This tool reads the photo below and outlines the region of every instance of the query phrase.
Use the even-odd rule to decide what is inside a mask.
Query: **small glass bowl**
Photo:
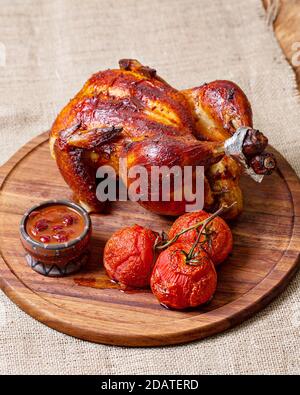
[[[68,275],[77,271],[87,262],[89,255],[88,249],[91,236],[92,228],[91,220],[88,214],[82,207],[75,203],[67,200],[50,200],[36,205],[29,209],[23,216],[20,225],[20,238],[23,246],[26,252],[26,261],[31,268],[42,275],[53,277],[59,277]],[[32,212],[51,205],[61,205],[69,207],[75,210],[84,220],[84,229],[80,236],[64,243],[56,244],[46,244],[35,240],[30,237],[26,230],[26,223],[28,218]]]

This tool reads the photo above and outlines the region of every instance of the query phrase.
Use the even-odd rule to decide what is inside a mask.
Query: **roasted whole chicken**
[[[95,172],[100,166],[110,165],[119,173],[119,158],[127,159],[128,168],[134,165],[144,165],[147,169],[153,166],[205,166],[205,209],[209,211],[217,210],[220,205],[228,205],[237,202],[226,214],[227,219],[236,217],[242,210],[242,192],[239,186],[239,180],[244,166],[254,174],[264,175],[272,172],[276,165],[274,157],[264,151],[269,141],[263,134],[252,128],[252,113],[250,103],[241,89],[234,82],[220,80],[204,84],[195,88],[179,91],[173,88],[157,75],[155,70],[143,65],[136,60],[124,59],[119,62],[120,68],[96,73],[89,79],[81,90],[59,114],[52,127],[50,135],[51,152],[56,161],[62,175],[80,203],[89,211],[101,211],[105,205],[96,196],[97,181]],[[178,203],[171,195],[170,201],[138,201],[146,208],[156,213],[168,215],[179,215],[185,212],[186,203],[184,199]],[[226,142],[243,127],[247,129],[242,145],[244,164],[234,155],[230,157],[226,149]],[[125,182],[130,186],[131,180],[126,178]]]

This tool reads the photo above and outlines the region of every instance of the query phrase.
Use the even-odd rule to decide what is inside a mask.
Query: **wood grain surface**
[[[92,257],[86,268],[81,272],[68,277],[55,279],[44,277],[31,270],[25,263],[24,254],[19,238],[18,228],[21,217],[27,208],[46,199],[71,197],[69,188],[65,184],[49,154],[47,135],[43,134],[26,145],[0,169],[0,284],[5,293],[28,314],[52,328],[67,334],[91,341],[109,344],[133,346],[150,346],[180,343],[194,340],[223,331],[241,322],[260,309],[281,292],[296,271],[300,246],[300,187],[299,181],[292,169],[278,153],[279,171],[264,180],[260,186],[247,178],[243,179],[243,188],[245,195],[245,210],[238,220],[231,224],[234,236],[234,252],[218,271],[218,289],[212,302],[204,307],[186,312],[170,311],[161,307],[150,291],[124,293],[108,280],[102,265],[102,252],[106,241],[115,230],[123,226],[135,223],[148,226],[156,230],[167,229],[171,223],[170,219],[149,213],[134,202],[122,202],[112,203],[105,214],[93,215]]]
[[[290,64],[293,68],[296,74],[297,83],[300,90],[300,66],[295,65],[293,61],[295,54],[295,50],[293,46],[296,42],[300,43],[300,0],[280,0],[279,3],[278,12],[273,24],[274,32],[285,55]],[[266,9],[271,6],[272,0],[262,0],[264,5]]]

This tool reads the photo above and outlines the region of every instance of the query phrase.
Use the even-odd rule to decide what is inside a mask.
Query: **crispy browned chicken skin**
[[[192,89],[177,91],[156,75],[156,71],[140,64],[137,60],[120,60],[120,69],[98,72],[89,79],[81,90],[60,113],[52,127],[50,138],[51,151],[65,180],[74,192],[80,203],[90,211],[101,211],[104,205],[96,198],[96,169],[102,165],[110,165],[119,172],[119,158],[127,158],[128,167],[135,165],[151,166],[198,165],[205,165],[205,209],[214,211],[222,204],[238,203],[226,214],[229,219],[237,216],[242,209],[242,193],[239,186],[241,167],[236,161],[224,154],[224,141],[235,133],[238,128],[244,126],[252,128],[252,113],[250,104],[242,90],[231,81],[215,81]],[[186,201],[177,202],[156,201],[140,202],[144,207],[159,214],[180,215],[185,211]],[[267,143],[267,139],[255,130],[249,145],[244,147],[250,154],[249,158],[254,161],[257,156],[258,168],[265,159],[260,155]],[[259,149],[253,149],[252,138],[261,142]]]

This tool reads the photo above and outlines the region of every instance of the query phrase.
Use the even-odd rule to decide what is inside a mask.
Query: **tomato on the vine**
[[[142,288],[149,286],[151,273],[153,268],[155,257],[155,250],[154,246],[158,236],[156,232],[138,225],[134,225],[134,226],[123,228],[114,233],[105,245],[104,254],[104,266],[110,278],[120,283],[123,287]]]
[[[232,250],[233,244],[233,239],[231,231],[229,227],[221,217],[216,217],[208,224],[200,239],[201,246],[209,254],[215,265],[217,265],[224,261]],[[168,233],[169,239],[173,238],[182,231],[205,220],[211,216],[204,211],[198,211],[196,212],[186,213],[178,218],[173,224]],[[201,225],[197,228],[181,234],[176,241],[184,243],[193,243],[197,239],[198,233],[201,229]]]
[[[162,305],[174,309],[184,309],[201,305],[211,300],[216,289],[217,281],[217,274],[213,263],[208,254],[200,248],[196,249],[193,255],[189,258],[188,254],[191,249],[192,245],[184,243],[175,243],[162,252],[159,256],[154,267],[151,279],[151,288],[153,293]]]

